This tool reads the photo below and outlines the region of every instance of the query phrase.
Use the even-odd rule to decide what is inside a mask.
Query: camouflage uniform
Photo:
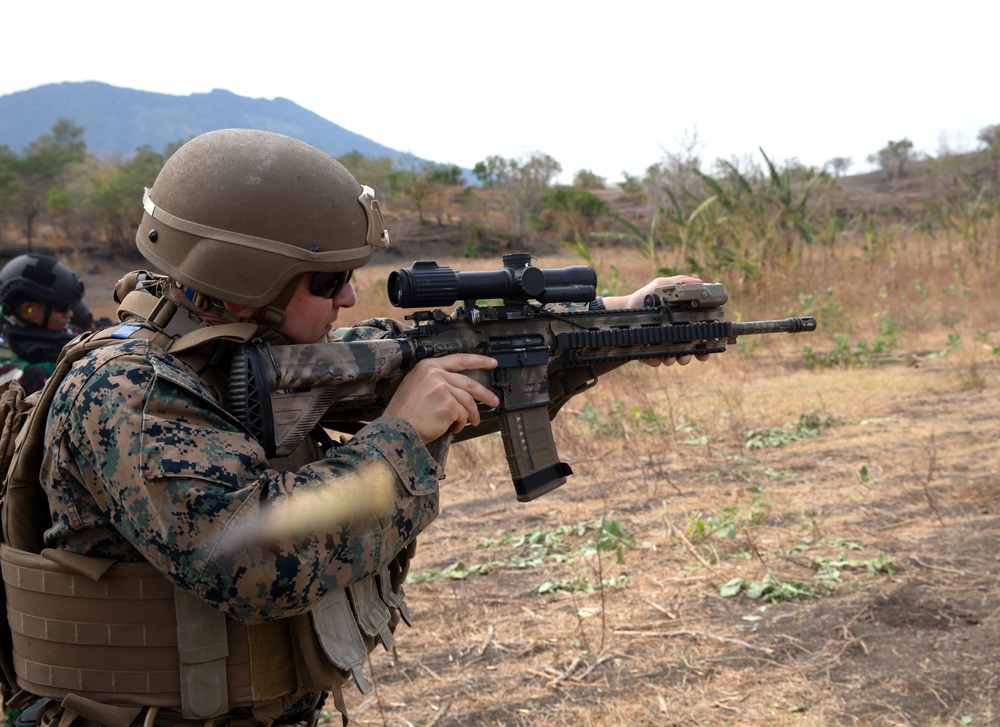
[[[383,570],[437,515],[440,466],[409,423],[393,417],[380,417],[343,444],[327,451],[324,458],[288,472],[271,469],[261,447],[212,395],[212,391],[188,365],[146,341],[135,339],[97,349],[75,365],[55,395],[47,423],[42,482],[49,499],[53,523],[45,538],[47,546],[124,561],[147,560],[172,581],[239,621],[251,623],[283,618],[308,610],[323,595]],[[289,509],[295,498],[318,497],[321,502],[346,503],[365,497],[368,482],[395,482],[386,506],[375,512],[362,506],[331,515],[318,531],[286,529],[280,536],[252,537],[269,515]],[[393,323],[370,321],[364,327],[337,332],[335,338],[377,337],[399,330]]]

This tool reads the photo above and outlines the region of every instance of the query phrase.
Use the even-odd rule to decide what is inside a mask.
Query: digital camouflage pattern
[[[53,524],[46,534],[46,546],[124,561],[147,560],[177,585],[193,592],[228,615],[247,623],[287,617],[308,610],[321,596],[383,570],[436,516],[442,469],[407,421],[381,416],[343,444],[327,451],[324,458],[288,473],[271,469],[260,446],[221,405],[187,365],[141,338],[96,349],[74,366],[55,395],[47,423],[42,479],[50,504]],[[360,328],[334,333],[331,338],[380,337],[400,329],[395,322],[366,321]],[[294,517],[307,510],[307,521]]]

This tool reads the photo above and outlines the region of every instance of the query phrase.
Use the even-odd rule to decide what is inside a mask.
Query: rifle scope
[[[417,261],[409,268],[399,269],[390,274],[388,281],[388,297],[394,306],[402,308],[449,306],[458,301],[473,301],[483,299],[501,299],[505,301],[524,302],[534,299],[542,303],[557,302],[587,302],[595,299],[597,280],[595,270],[586,266],[571,266],[560,268],[539,268],[530,266],[530,253],[511,253],[503,256],[504,267],[498,270],[484,271],[458,272],[431,261]]]

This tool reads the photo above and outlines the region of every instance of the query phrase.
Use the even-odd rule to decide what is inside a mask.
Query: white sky
[[[623,170],[638,175],[696,134],[702,161],[751,155],[761,163],[758,146],[778,162],[792,158],[817,167],[837,155],[854,159],[853,173],[869,169],[864,159],[891,140],[910,138],[918,151],[937,156],[944,142],[952,152],[975,149],[978,130],[1000,121],[1000,93],[995,85],[999,3],[965,0],[947,2],[720,0],[709,2],[500,0],[340,2],[176,0],[92,2],[7,0],[0,5],[0,96],[53,82],[94,80],[134,89],[180,95],[220,88],[253,98],[284,97],[352,131],[418,157],[469,167],[493,154],[514,158],[540,150],[560,162],[567,182],[582,167],[617,182]]]

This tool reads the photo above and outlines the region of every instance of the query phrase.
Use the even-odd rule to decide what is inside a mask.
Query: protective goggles
[[[330,272],[316,273],[312,274],[309,286],[310,294],[332,300],[350,281],[353,271],[349,270],[347,271]]]

